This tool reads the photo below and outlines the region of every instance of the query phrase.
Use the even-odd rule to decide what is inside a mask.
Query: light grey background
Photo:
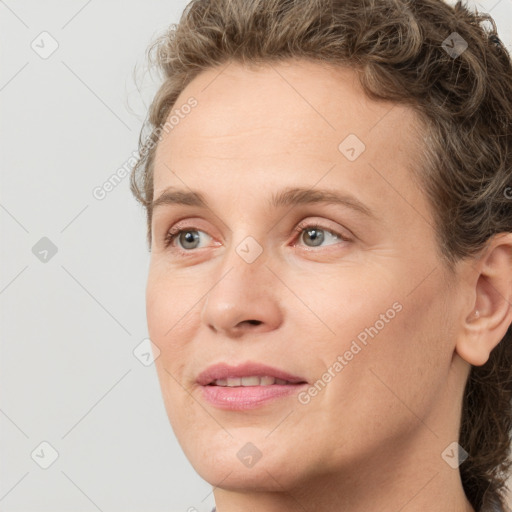
[[[1,172],[0,224],[1,228],[0,301],[1,320],[0,415],[1,442],[0,511],[165,511],[210,510],[213,502],[210,485],[198,477],[184,456],[168,423],[154,366],[145,366],[132,352],[147,336],[144,295],[149,256],[146,246],[144,212],[130,195],[128,176],[101,201],[92,192],[123,166],[136,149],[139,131],[156,84],[145,72],[145,50],[154,37],[171,23],[178,22],[185,0],[131,1],[110,0],[36,1],[0,0],[0,107]],[[481,0],[480,9],[490,11],[498,23],[502,39],[512,51],[512,0]],[[51,462],[52,449],[41,442],[48,442],[59,456],[46,470],[39,465]],[[55,256],[49,251],[42,238],[46,236],[57,249]],[[136,66],[142,89],[138,91],[133,75]],[[47,57],[54,44],[59,47]]]

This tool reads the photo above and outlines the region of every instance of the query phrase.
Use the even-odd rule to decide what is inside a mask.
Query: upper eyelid
[[[313,215],[309,221],[309,216],[293,224],[292,232],[295,232],[296,228],[300,226],[304,229],[314,227],[316,226],[327,231],[334,232],[341,232],[346,231],[350,233],[352,232],[345,227],[340,228],[329,226],[332,221],[324,220],[315,220]],[[208,229],[204,229],[198,226],[203,220],[199,217],[200,221],[192,220],[188,217],[184,217],[183,219],[179,219],[174,222],[171,227],[165,228],[165,236],[172,230],[175,231],[188,230],[186,229],[193,230],[202,231],[211,236],[208,231]],[[180,226],[181,222],[185,225]]]
[[[335,234],[339,234],[343,238],[350,238],[354,236],[350,230],[344,226],[340,228],[336,227],[330,227],[328,222],[324,221],[320,221],[308,220],[305,219],[296,224],[294,231],[299,228],[304,229],[313,227],[317,226],[324,230]],[[344,232],[348,233],[345,236]]]
[[[344,231],[351,233],[351,230],[342,225],[339,227],[329,227],[330,224],[335,224],[340,225],[338,222],[326,219],[321,216],[310,214],[308,215],[301,212],[300,213],[305,216],[301,220],[293,222],[293,227],[302,224],[313,225],[317,224],[327,230]],[[166,233],[171,229],[184,222],[185,224],[182,229],[194,227],[194,228],[201,229],[193,225],[199,223],[206,222],[211,225],[210,221],[200,216],[193,216],[187,215],[177,219],[172,222],[172,226],[170,228],[164,227]],[[167,226],[169,222],[165,219],[155,221],[153,217],[153,228],[158,228],[162,225]],[[281,222],[280,220],[277,224],[272,224],[271,230]],[[230,233],[233,231],[229,228],[226,228]]]

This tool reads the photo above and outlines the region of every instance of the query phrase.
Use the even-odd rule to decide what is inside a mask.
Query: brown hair
[[[329,65],[349,66],[356,70],[364,90],[370,98],[388,100],[408,105],[414,109],[424,129],[423,158],[415,171],[432,205],[439,248],[448,269],[459,259],[476,255],[495,233],[512,232],[512,147],[512,67],[509,54],[497,36],[495,22],[489,15],[471,11],[459,2],[453,7],[440,0],[193,0],[187,6],[178,25],[174,25],[149,48],[148,58],[163,73],[164,81],[154,98],[139,140],[140,158],[131,175],[131,191],[147,210],[147,238],[150,248],[153,189],[153,163],[157,142],[163,126],[180,93],[203,70],[235,61],[247,64],[269,63],[292,58],[308,59]],[[470,455],[459,468],[465,493],[475,510],[494,504],[505,505],[506,479],[512,463],[509,459],[512,425],[512,330],[509,326],[507,334],[492,352],[486,365],[472,367],[464,393],[459,443]],[[152,131],[146,139],[142,134],[148,128]]]

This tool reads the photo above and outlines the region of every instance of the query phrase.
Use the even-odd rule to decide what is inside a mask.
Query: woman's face
[[[173,109],[174,119],[158,146],[154,171],[154,199],[160,200],[153,213],[151,259],[147,289],[147,317],[150,337],[162,352],[155,362],[169,419],[182,448],[198,473],[206,480],[226,488],[282,489],[334,472],[350,478],[382,468],[381,461],[403,463],[405,459],[446,466],[440,457],[448,439],[457,440],[460,409],[453,404],[461,398],[468,365],[455,353],[456,325],[461,303],[456,286],[449,286],[434,236],[432,215],[424,193],[412,178],[412,169],[420,165],[414,114],[407,107],[367,100],[351,69],[330,70],[310,62],[292,61],[250,70],[232,62],[226,69],[205,70],[184,90]],[[182,195],[199,193],[205,206]],[[283,377],[294,384],[252,377]],[[217,373],[207,371],[216,364],[240,368],[220,368]],[[166,234],[183,229],[166,245]],[[273,368],[244,367],[248,362]],[[180,109],[188,101],[194,107]]]

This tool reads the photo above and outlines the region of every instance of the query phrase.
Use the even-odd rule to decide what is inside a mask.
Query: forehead
[[[356,72],[351,68],[327,66],[316,62],[297,60],[249,67],[234,62],[203,71],[181,93],[170,114],[175,116],[171,129],[163,134],[155,155],[154,197],[171,184],[176,184],[175,175],[186,175],[188,184],[203,185],[211,180],[217,182],[227,173],[232,181],[238,179],[241,187],[257,185],[258,180],[278,182],[289,174],[296,181],[310,184],[316,172],[318,178],[334,164],[342,177],[356,187],[377,179],[376,171],[393,172],[395,181],[412,180],[405,175],[416,164],[420,140],[417,121],[414,111],[407,106],[370,100],[360,86]],[[197,103],[193,109],[182,108],[191,98]]]
[[[358,110],[357,105],[364,106],[365,111],[372,111],[377,119],[388,109],[367,100],[359,85],[354,71],[347,68],[331,68],[307,61],[293,61],[249,67],[233,62],[221,68],[210,69],[204,72],[188,85],[177,100],[177,106],[192,94],[199,100],[194,113],[200,112],[202,116],[190,116],[174,130],[174,135],[190,130],[200,131],[203,136],[211,135],[216,137],[231,136],[250,130],[278,129],[281,134],[280,141],[284,141],[286,135],[293,135],[307,131],[310,135],[321,134],[325,131],[335,131],[341,127],[339,117],[341,113],[356,131],[360,124],[358,117],[353,116]],[[344,105],[339,104],[342,96]]]

